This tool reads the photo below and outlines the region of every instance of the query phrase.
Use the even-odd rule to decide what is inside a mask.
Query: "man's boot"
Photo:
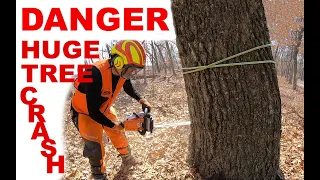
[[[132,156],[131,151],[129,148],[129,153],[125,155],[120,155],[120,156],[122,159],[122,163],[120,169],[125,170],[129,170],[130,168],[131,167],[137,165],[137,164],[141,164],[141,162],[135,159],[133,155]]]
[[[135,165],[140,163],[137,161],[136,160],[131,154],[127,154],[129,155],[121,156],[122,160],[122,162],[121,166],[126,166],[130,167]]]
[[[96,180],[107,180],[107,174],[102,172],[101,173],[101,168],[100,166],[96,167],[95,166],[91,166],[91,174],[93,179]]]

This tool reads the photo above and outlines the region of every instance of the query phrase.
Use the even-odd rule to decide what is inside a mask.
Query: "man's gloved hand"
[[[142,104],[142,111],[146,110],[144,109],[147,108],[148,108],[149,113],[151,111],[151,107],[150,103],[145,99],[143,98],[139,100],[139,103]]]

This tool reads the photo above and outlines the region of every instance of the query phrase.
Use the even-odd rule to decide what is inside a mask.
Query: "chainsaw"
[[[125,131],[138,131],[141,135],[145,135],[147,131],[148,132],[152,133],[155,127],[156,128],[165,128],[183,126],[187,126],[191,124],[191,122],[190,121],[178,122],[166,123],[158,124],[154,124],[154,121],[152,116],[148,108],[145,108],[144,112],[138,113],[134,113],[126,118],[124,121],[120,122]]]
[[[145,135],[147,131],[148,132],[152,133],[153,132],[154,122],[153,118],[148,108],[146,108],[145,107],[144,112],[136,113],[134,113],[126,118],[124,121],[120,122],[120,123],[126,132],[127,131],[138,131],[141,135]]]

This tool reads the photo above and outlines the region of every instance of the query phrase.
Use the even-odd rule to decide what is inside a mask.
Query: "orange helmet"
[[[146,61],[146,54],[144,49],[140,43],[136,40],[121,40],[114,45],[111,50],[111,54],[112,56],[117,55],[113,60],[113,64],[117,69],[121,69],[125,66],[129,66],[139,68],[144,68]]]

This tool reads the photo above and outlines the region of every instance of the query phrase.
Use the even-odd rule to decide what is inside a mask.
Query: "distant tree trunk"
[[[106,50],[107,58],[110,58],[111,48],[108,44],[108,43],[105,44],[107,51]]]
[[[280,76],[284,76],[285,74],[285,69],[286,65],[284,60],[283,59],[283,55],[284,53],[283,48],[284,50],[283,46],[280,46],[278,49],[277,56],[276,54],[277,60],[279,63],[279,64],[278,72],[280,72]]]
[[[155,44],[157,48],[161,59],[163,63],[165,74],[166,76],[167,74],[167,67],[165,61],[165,60],[162,53],[160,48],[158,44]]]
[[[279,45],[277,45],[274,55],[274,59],[277,60],[277,57],[279,49]]]
[[[279,70],[281,66],[281,62],[278,57],[279,53],[279,47],[278,45],[274,54],[274,59],[276,62],[276,66],[277,72],[281,72]]]
[[[185,85],[187,94],[191,125],[189,160],[190,167],[195,168],[204,179],[223,180],[249,180],[254,179],[261,180],[266,179],[271,180],[283,178],[279,165],[280,155],[281,121],[281,102],[275,66],[275,64],[263,64],[216,68],[184,75]],[[172,10],[178,50],[183,67],[191,67],[209,64],[230,56],[261,45],[270,43],[269,33],[267,27],[263,4],[261,0],[240,0],[226,1],[196,0],[172,0]],[[229,62],[273,60],[271,48],[269,47],[254,51],[233,59]]]
[[[170,67],[174,77],[175,75],[176,77],[176,74],[174,70],[174,65],[171,53],[171,49],[170,49],[168,41],[165,41],[165,43],[168,55],[169,58],[168,58],[171,65]]]
[[[143,68],[144,84],[147,84],[146,71],[146,67]]]
[[[152,41],[151,42],[151,46],[153,55],[155,62],[155,63],[158,73],[160,73],[159,63],[158,62],[156,48],[155,50],[154,43],[156,42]]]
[[[293,73],[294,63],[293,59],[294,53],[295,49],[294,51],[294,46],[292,46],[290,47],[290,51],[289,58],[290,56],[289,61],[289,72],[288,77],[290,85],[291,84],[293,84]]]
[[[291,54],[292,48],[289,46],[287,46],[285,54],[286,66],[286,71],[285,76],[287,81],[290,83],[290,77],[292,77],[291,68],[292,70],[292,65],[291,61],[292,57],[292,52]]]
[[[294,62],[293,67],[293,89],[296,90],[297,86],[297,68],[298,64],[297,59],[298,54],[300,45],[301,45],[302,35],[304,31],[304,27],[302,27],[301,30],[294,33],[293,36],[294,37],[296,41],[296,45],[294,46],[293,55],[293,64]]]
[[[176,61],[176,58],[174,53],[174,49],[172,44],[169,44],[171,54],[172,58],[172,61],[174,69],[175,69],[179,66],[178,65]]]
[[[302,58],[300,63],[298,64],[300,64],[299,67],[299,79],[302,81],[304,81],[304,56],[302,53]]]
[[[153,55],[151,59],[152,63],[152,79],[154,79],[155,75],[155,64],[154,66],[155,62],[154,64],[155,61]]]
[[[103,46],[102,47],[100,51],[99,50],[99,54],[100,54],[102,58],[102,59],[106,59],[105,52],[106,51]],[[101,51],[101,54],[100,53]]]

